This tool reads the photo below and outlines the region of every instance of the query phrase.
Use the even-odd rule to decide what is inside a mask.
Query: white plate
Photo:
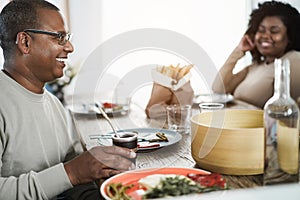
[[[230,94],[220,94],[215,93],[211,94],[204,94],[196,95],[194,98],[194,104],[205,103],[211,102],[222,103],[226,103],[230,102],[234,100],[234,97]]]
[[[140,141],[137,143],[141,146],[145,146],[138,149],[139,151],[156,149],[174,144],[180,141],[182,137],[182,135],[175,131],[165,129],[145,128],[135,128],[133,129],[125,129],[120,131],[125,132],[133,132],[133,131],[138,133],[138,138],[141,139],[148,139],[146,140],[157,138],[154,133],[160,132],[165,133],[166,137],[168,138],[168,142],[154,142]],[[100,135],[98,141],[100,145],[107,146],[112,145],[112,141],[110,137],[102,137]],[[113,132],[109,132],[111,133],[105,134],[105,136],[114,134]],[[154,145],[159,145],[160,146],[156,146]],[[153,146],[148,146],[151,145]]]
[[[96,115],[94,114],[101,115],[102,115],[98,109],[97,108],[97,107],[91,104],[85,104],[87,105],[82,104],[70,105],[66,107],[72,112],[76,114],[91,115]],[[123,107],[120,109],[115,109],[117,110],[110,108],[103,108],[106,114],[111,115],[109,116],[121,114],[125,114],[128,112],[129,108],[127,105],[119,105]]]

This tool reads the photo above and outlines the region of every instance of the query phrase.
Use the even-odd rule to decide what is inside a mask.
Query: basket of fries
[[[163,86],[170,88],[174,90],[177,90],[190,80],[191,76],[190,70],[194,66],[191,64],[180,67],[179,63],[177,66],[169,65],[171,66],[158,66],[154,69],[152,71],[152,77],[154,81],[155,82]]]

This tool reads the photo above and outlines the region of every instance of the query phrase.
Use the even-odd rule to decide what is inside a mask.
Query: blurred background
[[[89,0],[85,1],[79,0],[48,0],[60,8],[63,12],[65,16],[70,30],[73,34],[72,42],[75,48],[75,52],[70,55],[69,66],[71,69],[68,76],[72,76],[80,71],[82,67],[91,54],[102,44],[112,38],[126,32],[138,29],[147,28],[153,28],[169,30],[185,36],[200,46],[207,54],[216,68],[216,72],[222,65],[228,56],[239,41],[246,29],[249,17],[252,9],[257,7],[258,2],[264,2],[257,0],[212,0],[208,1],[200,0]],[[164,65],[177,64],[186,62],[179,56],[168,52],[151,50],[141,50],[121,56],[110,64],[111,69],[109,73],[114,77],[122,78],[129,71],[137,67],[151,63],[158,63]],[[205,92],[209,89],[197,81],[192,81],[192,84],[196,91],[196,93]],[[284,0],[297,8],[300,9],[300,0]],[[9,0],[0,0],[0,8],[2,9]],[[243,66],[250,61],[246,57],[239,66]],[[1,67],[3,62],[1,49],[0,61]],[[199,80],[197,75],[192,78]],[[64,82],[69,82],[69,78]],[[197,66],[200,68],[205,66]]]

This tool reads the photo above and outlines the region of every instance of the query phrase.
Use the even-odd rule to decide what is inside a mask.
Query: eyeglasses
[[[58,39],[58,44],[60,45],[64,45],[69,41],[70,41],[72,34],[70,33],[65,33],[53,32],[41,30],[35,29],[26,29],[22,32],[30,32],[40,34],[45,34],[53,36]]]

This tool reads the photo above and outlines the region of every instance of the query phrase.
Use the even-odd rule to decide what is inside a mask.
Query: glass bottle
[[[264,107],[264,120],[265,142],[265,159],[263,185],[268,185],[297,182],[299,181],[299,109],[295,101],[290,96],[290,67],[288,59],[275,59],[275,71],[274,94],[267,102]]]

